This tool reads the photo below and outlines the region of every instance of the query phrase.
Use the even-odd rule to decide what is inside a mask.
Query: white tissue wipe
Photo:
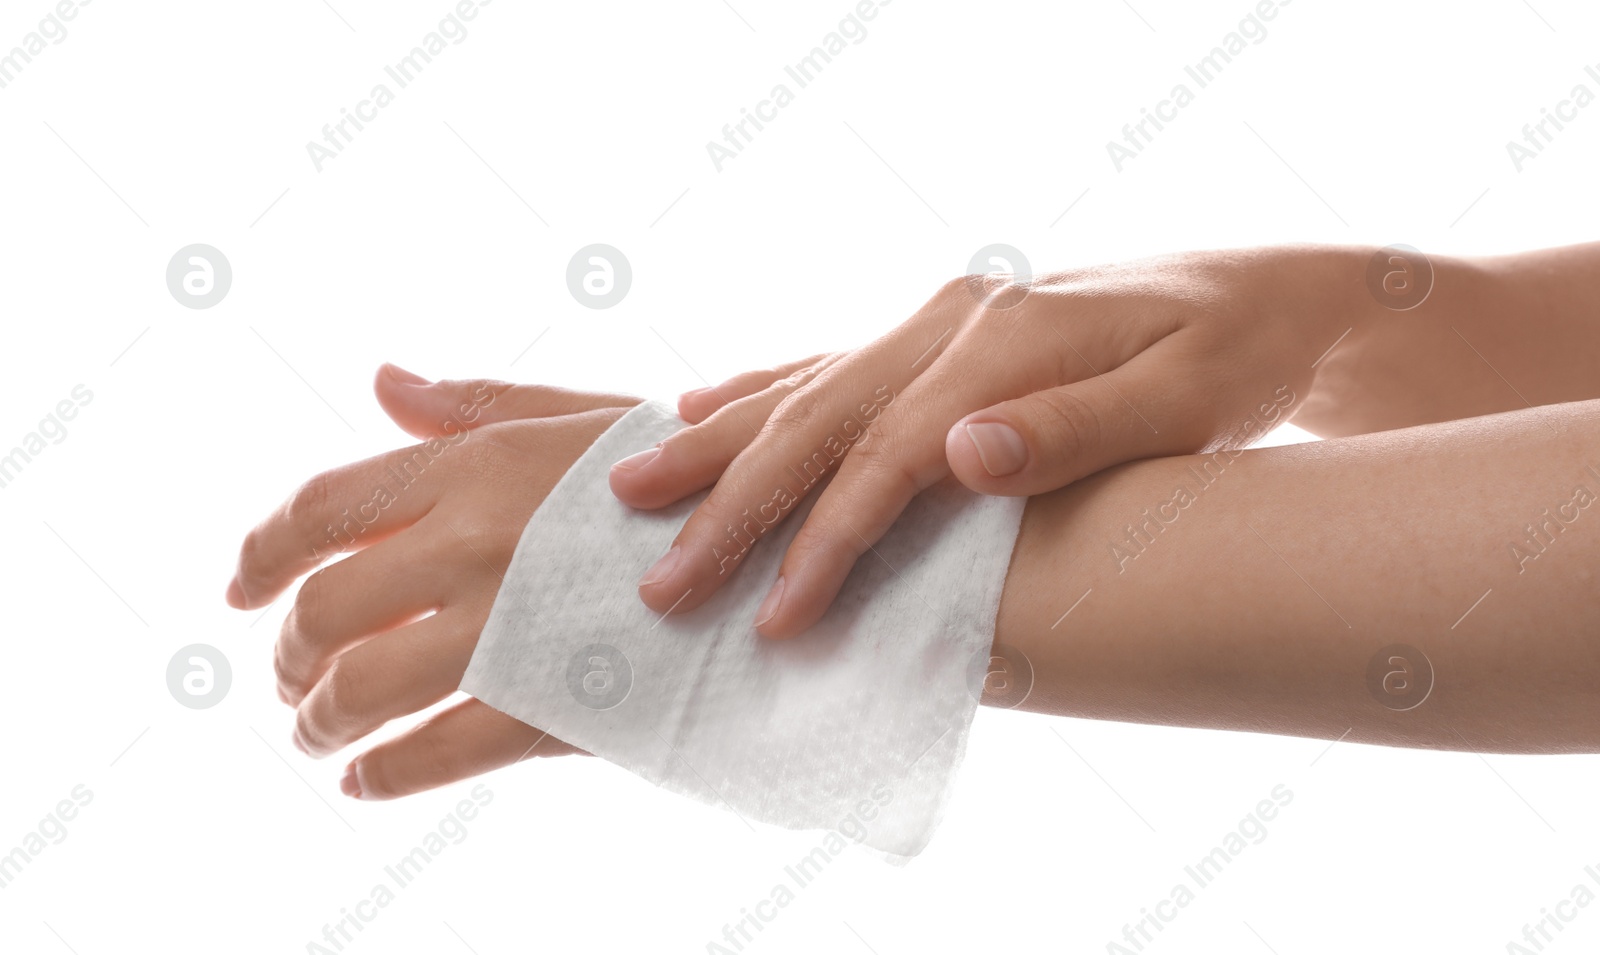
[[[914,856],[926,845],[942,814],[988,668],[996,615],[1025,500],[975,495],[950,478],[920,494],[881,541],[861,557],[831,608],[816,626],[791,640],[768,640],[755,632],[752,620],[821,485],[756,540],[715,596],[693,611],[660,615],[643,606],[637,581],[666,550],[704,493],[657,511],[637,511],[617,501],[608,486],[610,464],[657,443],[684,425],[665,404],[647,401],[626,413],[571,467],[526,526],[460,688],[489,705],[672,791],[727,808],[746,821],[797,829],[832,830],[894,856]],[[805,473],[795,461],[789,491],[799,494]],[[750,539],[742,530],[722,552]]]

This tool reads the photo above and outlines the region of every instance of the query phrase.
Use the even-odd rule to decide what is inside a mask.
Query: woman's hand
[[[655,611],[690,610],[710,597],[735,572],[745,551],[829,473],[837,472],[793,541],[756,623],[762,633],[779,638],[803,631],[825,612],[854,563],[884,534],[914,495],[952,472],[973,491],[1033,496],[1113,465],[1141,458],[1242,447],[1288,418],[1312,382],[1314,362],[1338,340],[1347,304],[1364,296],[1365,259],[1358,250],[1276,248],[1267,250],[1187,254],[1050,275],[1024,288],[993,275],[953,280],[900,327],[865,347],[737,377],[720,387],[689,392],[680,399],[680,413],[693,426],[613,466],[610,483],[622,502],[655,509],[715,483],[713,494],[693,513],[665,557],[641,579],[640,595]]]
[[[239,610],[269,604],[299,577],[339,553],[355,551],[348,559],[322,567],[304,581],[283,626],[274,655],[280,698],[297,708],[295,743],[318,758],[355,742],[391,719],[418,712],[456,691],[527,520],[572,463],[638,399],[484,381],[429,382],[387,365],[375,382],[378,399],[394,421],[424,442],[313,477],[245,539],[227,601]],[[470,698],[358,756],[346,770],[342,790],[360,798],[393,798],[479,774],[528,756],[573,753],[575,749]]]

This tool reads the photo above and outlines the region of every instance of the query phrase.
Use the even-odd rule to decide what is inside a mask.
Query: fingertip
[[[998,478],[1010,477],[1022,471],[1029,463],[1030,455],[1027,443],[1017,429],[1007,422],[994,420],[969,420],[962,425],[962,429],[980,464],[990,476]]]
[[[652,499],[647,490],[648,481],[641,475],[636,472],[613,465],[608,476],[608,484],[614,496],[625,505],[640,510],[651,510],[662,505]]]
[[[1027,471],[1028,452],[1019,434],[1008,424],[992,421],[974,421],[981,412],[956,422],[947,433],[945,445],[946,462],[951,472],[960,483],[975,493],[1008,496],[1031,493],[1027,490],[1017,491],[1018,477]],[[1023,464],[1001,476],[993,472],[1015,463],[1019,447]],[[988,425],[997,425],[1010,435],[988,430]],[[979,445],[982,439],[989,439],[992,447],[987,449]]]
[[[352,798],[361,799],[363,795],[358,774],[358,760],[352,760],[345,769],[340,781],[340,788],[342,793]]]
[[[782,605],[782,599],[786,583],[784,576],[780,575],[769,590],[756,612],[755,625],[758,631],[762,633],[762,627],[772,620]]]
[[[399,384],[418,386],[427,386],[434,383],[430,380],[406,370],[395,364],[387,362],[380,366],[379,374]]]
[[[643,510],[655,510],[675,503],[699,488],[686,479],[683,462],[664,455],[665,445],[659,446],[636,453],[614,463],[608,472],[608,483],[615,497],[628,506]]]
[[[637,590],[641,600],[654,612],[665,614],[683,598],[667,595],[687,589],[687,585],[682,584],[682,547],[675,543],[640,578]]]
[[[381,747],[363,754],[352,761],[354,785],[360,794],[357,798],[366,801],[384,801],[404,796],[406,792],[397,792],[383,779],[385,775],[381,765],[387,754],[386,750]]]
[[[663,617],[687,611],[694,608],[687,605],[688,598],[694,594],[694,587],[669,585],[660,582],[640,583],[637,592],[639,597],[649,610]]]
[[[830,586],[827,581],[806,580],[803,573],[785,573],[781,574],[756,612],[755,629],[762,637],[772,640],[786,640],[802,635],[821,620],[832,604],[840,585]]]
[[[230,607],[240,610],[247,609],[247,600],[236,574],[229,584],[225,596],[225,601]]]
[[[646,507],[645,497],[641,492],[642,484],[647,482],[650,475],[648,465],[661,454],[661,444],[656,446],[630,455],[612,464],[608,476],[608,482],[615,496],[624,502],[636,507]]]
[[[631,486],[632,475],[624,471],[620,471],[614,464],[608,474],[608,485],[613,494],[619,501],[632,507],[638,506],[634,501],[633,490]]]
[[[688,424],[699,424],[721,405],[711,387],[702,387],[683,393],[678,400],[678,416]]]
[[[756,625],[755,630],[764,639],[779,642],[789,640],[801,635],[816,622],[809,620],[801,621],[787,620],[781,615],[776,615],[771,619]]]

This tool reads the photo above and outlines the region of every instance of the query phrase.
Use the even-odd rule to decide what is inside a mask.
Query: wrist
[[[1439,334],[1451,335],[1447,327],[1481,306],[1491,292],[1489,279],[1475,262],[1461,258],[1427,254],[1404,247],[1357,245],[1314,249],[1296,263],[1301,280],[1296,293],[1308,301],[1302,326],[1311,338],[1304,353],[1313,373],[1306,397],[1294,416],[1297,424],[1322,436],[1350,435],[1407,426],[1452,417],[1433,407],[1441,398]]]

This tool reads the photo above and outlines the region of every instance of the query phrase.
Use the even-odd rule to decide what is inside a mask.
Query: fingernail
[[[297,727],[292,736],[292,740],[295,747],[308,756],[311,755],[308,749],[302,739]]]
[[[659,454],[661,449],[656,447],[634,454],[619,461],[612,465],[613,469],[637,470],[645,466]]]
[[[352,761],[346,768],[340,782],[341,791],[346,795],[355,798],[361,798],[362,793],[357,775],[356,762]]]
[[[387,363],[385,367],[390,377],[397,382],[401,384],[417,386],[427,386],[433,383],[428,380],[391,363]]]
[[[760,627],[773,617],[778,609],[785,589],[785,580],[783,576],[779,576],[757,611],[756,626]]]
[[[245,601],[245,595],[239,582],[236,576],[231,580],[227,590],[225,599],[228,604],[236,609],[244,609],[246,604]]]
[[[1022,469],[1027,462],[1027,448],[1022,438],[1014,428],[1002,423],[974,423],[964,427],[977,452],[984,467],[992,476],[999,477],[1011,475]]]
[[[712,387],[701,387],[683,393],[680,397],[680,401],[689,400],[695,400],[713,391]]]
[[[640,582],[641,586],[651,585],[662,581],[668,578],[676,567],[680,554],[680,549],[678,545],[673,545],[666,554],[655,563]]]

